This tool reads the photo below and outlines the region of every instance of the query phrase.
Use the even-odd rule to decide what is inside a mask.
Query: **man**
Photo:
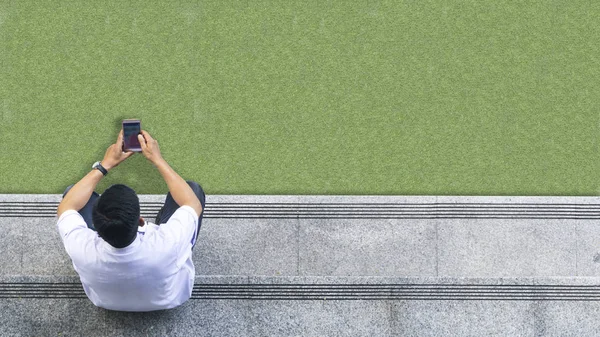
[[[73,263],[74,268],[79,275],[86,295],[97,306],[112,310],[129,311],[148,311],[173,308],[185,302],[190,298],[194,282],[195,270],[192,260],[192,250],[200,230],[206,195],[197,183],[184,181],[161,156],[158,144],[145,130],[138,136],[143,155],[158,169],[169,189],[165,202],[156,219],[156,224],[146,222],[140,216],[139,198],[132,189],[124,185],[112,185],[100,196],[93,191],[100,179],[134,153],[122,152],[123,134],[121,129],[117,142],[108,148],[102,161],[93,165],[94,169],[76,184],[67,188],[57,211],[58,220],[57,227],[65,248]]]

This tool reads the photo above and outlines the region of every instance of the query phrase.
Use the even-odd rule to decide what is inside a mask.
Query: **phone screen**
[[[141,146],[137,137],[141,130],[141,122],[138,120],[132,120],[130,121],[123,121],[123,150],[126,151],[141,152]]]

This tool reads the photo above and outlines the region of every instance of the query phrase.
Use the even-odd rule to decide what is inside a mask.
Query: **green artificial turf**
[[[598,145],[600,89],[599,4],[593,1],[98,1],[0,1],[0,193],[59,193],[85,175],[116,137],[122,118],[141,118],[143,127],[157,138],[165,158],[184,178],[197,180],[208,194],[489,195],[598,195],[600,191]],[[126,183],[141,193],[166,193],[166,186],[155,169],[137,154],[110,173],[98,188],[99,193],[112,183]]]

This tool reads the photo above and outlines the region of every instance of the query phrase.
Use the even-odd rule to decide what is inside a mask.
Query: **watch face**
[[[101,163],[98,161],[96,162],[92,165],[92,168],[95,168]]]

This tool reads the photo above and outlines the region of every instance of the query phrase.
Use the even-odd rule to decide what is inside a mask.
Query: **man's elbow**
[[[62,203],[60,204],[59,205],[57,209],[57,217],[60,218],[60,217],[66,210],[63,204]]]
[[[197,198],[193,198],[196,200],[191,200],[190,202],[186,203],[186,205],[194,209],[194,210],[199,217],[202,212],[202,206],[200,202]]]
[[[64,201],[60,203],[57,209],[57,217],[61,218],[60,217],[65,211],[70,210],[79,210],[75,208],[70,204],[69,203],[65,204]]]

